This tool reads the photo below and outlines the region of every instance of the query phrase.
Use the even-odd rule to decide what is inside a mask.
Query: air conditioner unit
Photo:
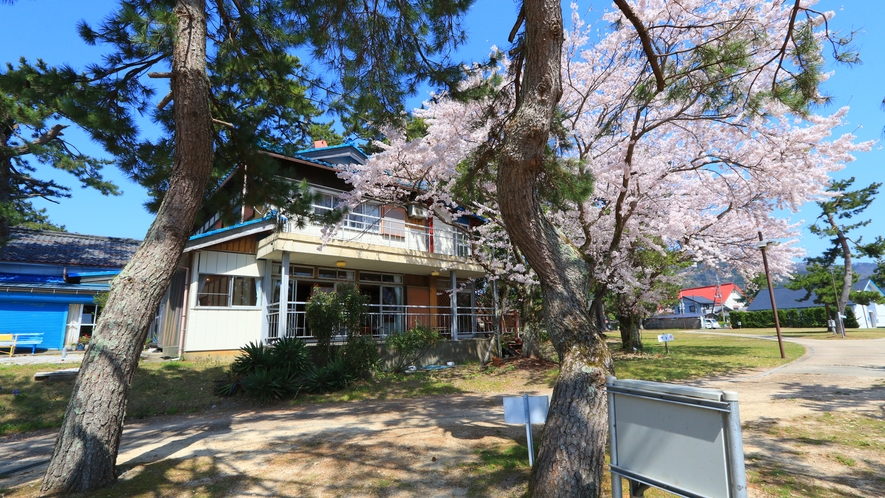
[[[407,207],[407,213],[410,218],[427,218],[428,214],[428,209],[423,206],[415,204],[409,204]]]

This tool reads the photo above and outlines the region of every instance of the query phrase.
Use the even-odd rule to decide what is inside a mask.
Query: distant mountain
[[[747,289],[746,280],[731,268],[725,265],[714,267],[699,264],[695,267],[688,268],[679,275],[682,279],[682,288],[689,288],[717,285],[717,276],[720,284],[732,282],[736,284],[742,289]],[[852,265],[854,271],[859,274],[861,279],[870,277],[875,271],[877,267],[876,263],[864,262],[859,262]],[[804,262],[797,264],[796,272],[801,274],[806,272]]]
[[[717,275],[719,284],[728,283],[735,283],[743,290],[746,286],[746,280],[733,269],[725,265],[715,267],[699,264],[697,266],[686,269],[679,275],[682,279],[682,288],[689,288],[717,285]]]
[[[877,267],[877,263],[865,262],[854,262],[852,266],[853,271],[859,275],[861,279],[871,277]],[[802,274],[806,273],[806,266],[804,262],[802,262],[797,265],[797,273]]]

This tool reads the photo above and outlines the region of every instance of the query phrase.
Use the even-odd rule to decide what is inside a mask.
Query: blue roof
[[[247,226],[261,223],[273,218],[277,215],[273,210],[262,218],[256,219],[230,226],[221,228],[200,234],[191,236],[188,240],[196,240],[213,235],[230,231]]]
[[[862,291],[867,290],[878,292],[881,294],[885,295],[881,289],[876,285],[876,283],[869,278],[862,278],[853,286],[852,290],[858,291]]]
[[[349,142],[345,142],[345,143],[337,145],[318,148],[310,148],[297,151],[296,154],[305,154],[314,152],[319,151],[324,151],[343,148],[351,148],[368,159],[368,155],[357,146]]]
[[[0,273],[0,286],[9,288],[34,289],[41,289],[65,292],[100,292],[109,290],[109,284],[90,283],[86,284],[70,284],[65,282],[63,276],[26,274],[18,274]]]

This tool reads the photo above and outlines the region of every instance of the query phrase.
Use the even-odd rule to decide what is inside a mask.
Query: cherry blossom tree
[[[684,259],[711,264],[727,262],[746,275],[757,274],[761,256],[756,246],[756,234],[789,241],[768,252],[770,267],[785,276],[801,250],[791,243],[799,227],[775,216],[777,210],[796,211],[805,202],[825,198],[830,175],[871,144],[857,144],[851,134],[833,137],[833,130],[843,123],[847,108],[819,116],[810,110],[825,101],[816,88],[827,75],[821,72],[822,47],[840,48],[826,26],[833,14],[813,11],[810,2],[788,4],[761,0],[704,1],[615,0],[616,9],[602,16],[611,29],[600,37],[574,13],[571,31],[564,31],[558,2],[525,1],[515,31],[525,22],[524,35],[507,58],[496,52],[497,66],[464,68],[469,77],[461,93],[436,96],[413,114],[427,127],[424,137],[408,140],[403,132],[389,131],[389,143],[364,166],[340,174],[356,188],[347,201],[355,204],[365,197],[428,203],[443,219],[467,211],[489,220],[479,231],[478,256],[496,275],[537,280],[543,292],[545,322],[562,364],[531,484],[535,496],[599,496],[607,431],[605,377],[613,372],[611,359],[591,310],[599,309],[606,292],[634,296],[654,279],[638,254],[674,252]]]

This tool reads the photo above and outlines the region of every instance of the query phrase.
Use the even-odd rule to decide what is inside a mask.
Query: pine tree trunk
[[[560,64],[563,30],[561,6],[556,0],[526,0],[524,5],[526,24],[524,49],[525,69],[516,111],[507,125],[501,155],[497,182],[501,214],[511,238],[528,260],[531,267],[539,276],[544,304],[544,320],[553,345],[561,359],[561,371],[554,391],[530,486],[535,497],[596,497],[600,495],[607,434],[607,405],[605,378],[612,370],[611,357],[588,310],[587,296],[590,288],[590,273],[588,265],[572,246],[561,239],[552,224],[545,218],[535,185],[543,169],[543,159],[555,108],[561,95]]]
[[[107,305],[84,357],[53,455],[41,489],[42,493],[64,494],[94,490],[115,482],[115,465],[129,392],[148,330],[177,265],[205,191],[212,163],[212,142],[206,70],[206,25],[204,0],[179,0],[175,7],[178,23],[173,56],[172,90],[174,99],[175,133],[175,159],[168,191],[142,245],[113,283]]]

